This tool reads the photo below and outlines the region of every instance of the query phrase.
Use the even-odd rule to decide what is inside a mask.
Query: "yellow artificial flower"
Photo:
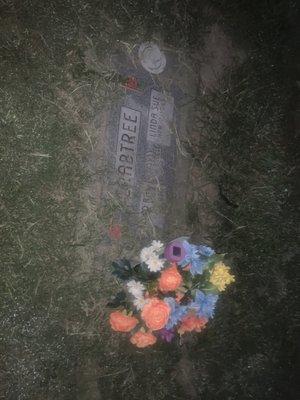
[[[230,268],[226,266],[223,262],[219,262],[214,265],[214,267],[212,271],[211,270],[210,283],[211,283],[220,291],[224,291],[227,285],[228,285],[235,281],[235,279],[234,275],[231,275],[229,271],[230,271]]]

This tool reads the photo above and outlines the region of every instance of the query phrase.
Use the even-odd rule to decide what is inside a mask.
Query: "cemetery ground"
[[[296,254],[297,250],[296,197],[296,116],[297,102],[296,73],[293,66],[296,7],[293,1],[173,1],[104,0],[26,1],[0,1],[1,60],[0,64],[1,166],[1,261],[0,398],[7,400],[139,399],[276,400],[296,398],[294,362],[296,355]],[[222,64],[222,76],[206,91],[200,90],[202,81],[192,102],[193,109],[189,140],[183,140],[179,147],[191,160],[191,182],[186,198],[186,224],[183,228],[197,240],[203,238],[203,230],[217,251],[228,253],[236,281],[219,303],[215,317],[202,334],[176,345],[161,345],[141,351],[130,346],[127,340],[113,334],[108,327],[106,303],[118,286],[110,271],[110,262],[126,252],[137,252],[135,235],[124,227],[121,238],[109,238],[108,232],[120,203],[108,192],[101,191],[107,169],[102,158],[91,160],[90,153],[101,152],[100,133],[89,124],[99,109],[99,118],[124,91],[118,76],[108,67],[107,58],[112,49],[121,48],[130,54],[135,44],[150,39],[174,48],[188,59],[195,71],[200,71],[204,61],[197,56],[206,43],[204,39],[215,23],[237,51],[239,61],[226,62],[217,56],[215,68]],[[201,175],[210,184],[211,191],[198,183]]]

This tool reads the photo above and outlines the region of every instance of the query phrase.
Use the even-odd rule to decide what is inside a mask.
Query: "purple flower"
[[[184,244],[185,241],[179,238],[174,240],[167,245],[164,252],[164,258],[165,258],[169,261],[173,262],[177,262],[177,263],[183,260],[186,255],[186,252]]]
[[[175,333],[174,329],[168,329],[164,328],[158,331],[157,332],[158,336],[163,340],[169,343],[172,341],[175,335]]]

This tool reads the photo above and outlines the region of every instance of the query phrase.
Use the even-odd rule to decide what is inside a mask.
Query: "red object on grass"
[[[138,88],[138,83],[137,79],[133,76],[129,76],[131,77],[128,77],[125,83],[125,87],[128,89],[133,90],[137,90]]]
[[[109,237],[112,239],[118,240],[120,239],[122,234],[121,230],[121,226],[117,224],[115,225],[110,226],[109,231]]]

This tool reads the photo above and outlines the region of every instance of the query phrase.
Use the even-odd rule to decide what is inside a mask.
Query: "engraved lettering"
[[[122,125],[122,128],[123,130],[135,133],[137,128],[137,126],[135,125],[132,126],[128,125],[126,126],[124,122]]]
[[[135,178],[136,158],[138,139],[139,134],[141,113],[140,112],[127,107],[122,107],[120,115],[118,137],[116,164],[116,171],[119,177],[124,197],[128,198],[128,202],[132,195],[132,185],[134,185]]]
[[[121,138],[122,141],[133,144],[135,143],[135,136],[129,136],[128,134],[124,133]]]
[[[128,166],[120,165],[118,168],[118,172],[121,174],[126,175],[131,175],[132,167]],[[127,170],[127,169],[130,171],[129,173]]]
[[[130,148],[122,145],[124,144],[120,143],[120,151],[123,152],[123,150],[128,151],[134,152],[134,148]]]
[[[147,135],[147,140],[153,143],[158,144],[169,147],[171,144],[171,132],[170,128],[173,117],[174,101],[173,97],[172,97],[153,89],[151,92],[150,106],[148,122]]]
[[[138,117],[136,114],[133,118],[132,115],[128,114],[125,111],[123,114],[123,118],[127,121],[128,121],[132,122],[137,123],[138,119]]]
[[[132,156],[124,154],[121,154],[119,159],[121,159],[119,160],[125,163],[132,164],[133,164],[134,159],[133,158]]]

